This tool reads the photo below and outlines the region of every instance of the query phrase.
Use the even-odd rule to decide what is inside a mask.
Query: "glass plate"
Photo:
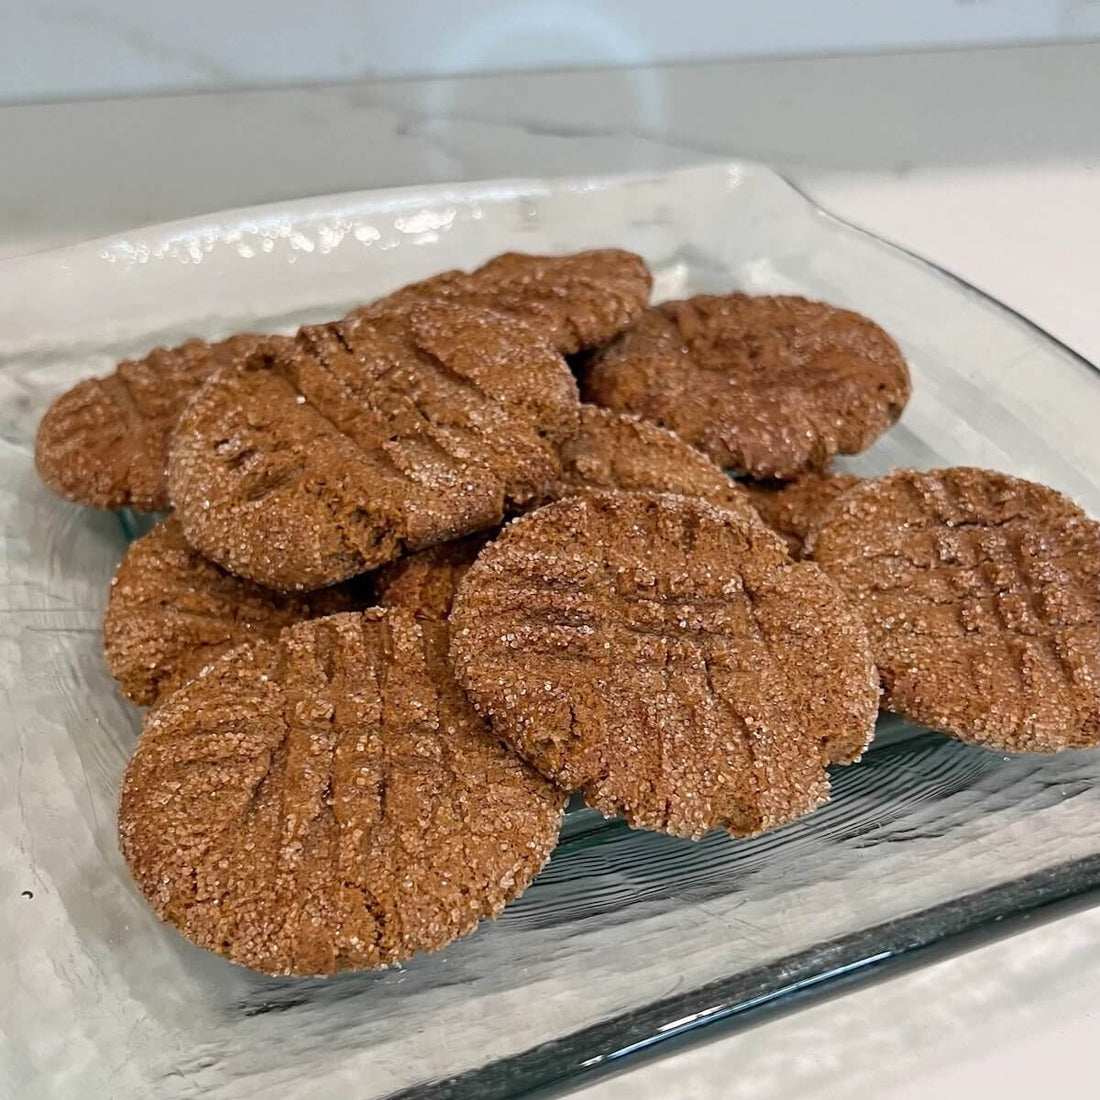
[[[115,803],[119,779],[141,715],[118,697],[102,662],[100,624],[109,578],[126,542],[118,519],[55,500],[34,478],[30,445],[40,411],[64,386],[157,343],[248,328],[288,330],[441,268],[472,265],[503,249],[560,251],[614,244],[642,251],[656,270],[659,298],[728,287],[807,294],[867,312],[898,338],[912,365],[915,395],[899,426],[848,467],[866,474],[900,465],[982,464],[1046,481],[1100,515],[1100,388],[1092,368],[1027,323],[949,276],[824,214],[769,170],[731,164],[639,178],[498,182],[326,197],[191,221],[0,264],[0,688],[5,716],[0,724],[0,934],[4,938],[0,1093],[39,1097],[502,1096],[565,1083],[708,1025],[751,1018],[751,1011],[951,936],[1002,927],[1004,918],[1094,890],[1100,882],[1100,755],[1007,758],[888,721],[863,764],[836,772],[833,802],[802,822],[748,843],[713,834],[697,844],[636,832],[577,809],[552,861],[522,900],[470,938],[397,969],[318,981],[265,979],[190,946],[153,916],[131,883],[116,848]]]

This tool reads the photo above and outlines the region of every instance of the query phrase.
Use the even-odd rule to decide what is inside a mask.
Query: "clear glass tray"
[[[731,163],[645,178],[514,181],[344,195],[220,215],[0,264],[0,752],[0,924],[4,1002],[0,1010],[0,1094],[41,1097],[506,1096],[567,1083],[669,1042],[836,983],[920,947],[996,932],[1010,917],[1095,891],[1100,882],[1100,753],[1007,758],[888,721],[863,764],[836,772],[833,802],[801,823],[748,843],[714,835],[695,845],[629,829],[576,809],[553,860],[522,900],[471,938],[396,970],[317,981],[264,979],[190,946],[154,918],[129,880],[114,839],[116,788],[141,715],[117,696],[100,654],[100,622],[110,574],[126,543],[118,518],[64,505],[36,482],[30,455],[35,424],[49,399],[76,379],[160,342],[251,327],[288,330],[441,268],[470,265],[506,248],[555,251],[614,244],[641,250],[657,271],[659,297],[727,287],[802,293],[864,310],[898,337],[913,367],[915,395],[899,426],[848,466],[868,474],[896,465],[985,464],[1060,487],[1100,516],[1100,385],[1092,368],[1041,332],[957,280],[824,214],[767,169]]]

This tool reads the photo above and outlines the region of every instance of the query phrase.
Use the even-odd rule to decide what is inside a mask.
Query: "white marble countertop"
[[[0,257],[196,213],[295,196],[425,181],[617,171],[679,165],[717,157],[749,157],[776,165],[826,208],[945,266],[1019,310],[1094,362],[1100,362],[1100,126],[1100,44],[896,56],[747,62],[598,72],[404,82],[0,108]],[[635,1069],[583,1092],[587,1100],[628,1096],[830,1100],[970,1096],[1029,1097],[1038,1089],[1076,1088],[1100,1069],[1093,1014],[1100,1012],[1100,908]]]

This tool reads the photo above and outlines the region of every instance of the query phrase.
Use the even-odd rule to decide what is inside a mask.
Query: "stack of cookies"
[[[909,369],[893,340],[868,318],[818,302],[730,293],[650,306],[651,274],[633,253],[605,249],[560,258],[505,254],[472,272],[447,272],[291,337],[246,335],[158,350],[61,395],[40,424],[35,457],[42,479],[62,496],[92,506],[170,513],[129,549],[112,583],[103,633],[107,662],[127,698],[150,709],[121,786],[120,839],[132,875],[157,913],[195,943],[269,974],[320,974],[392,964],[465,935],[524,891],[554,849],[568,793],[635,826],[695,839],[715,827],[748,837],[808,814],[829,796],[828,767],[857,761],[871,739],[880,703],[915,722],[1002,751],[1051,751],[1100,743],[1100,527],[1054,490],[986,470],[901,471],[865,481],[829,469],[835,455],[860,452],[899,418],[910,393]]]

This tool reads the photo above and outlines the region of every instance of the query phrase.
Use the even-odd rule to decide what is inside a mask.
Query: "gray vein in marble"
[[[230,86],[236,82],[232,68],[199,51],[185,49],[176,43],[162,39],[128,21],[112,16],[108,5],[73,7],[62,7],[52,4],[40,4],[39,15],[52,22],[83,26],[92,32],[104,32],[119,43],[134,50],[149,61],[170,66],[182,65],[186,71],[213,83]]]

